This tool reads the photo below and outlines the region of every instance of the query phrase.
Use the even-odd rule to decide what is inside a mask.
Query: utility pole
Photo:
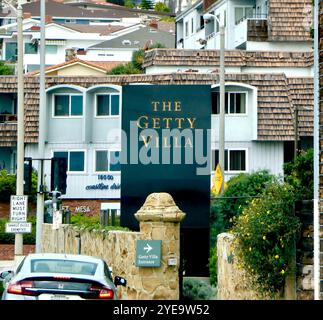
[[[41,253],[41,242],[42,226],[44,218],[44,205],[45,205],[43,173],[44,169],[44,163],[45,135],[46,107],[45,68],[45,0],[40,0],[40,14],[41,18],[40,29],[40,76],[39,99],[39,125],[38,148],[38,156],[39,160],[38,165],[38,182],[37,205],[36,234],[36,253]]]
[[[224,15],[221,23],[220,19],[216,15],[208,13],[203,15],[204,20],[208,20],[212,19],[216,20],[220,27],[219,29],[220,33],[220,102],[219,125],[219,165],[221,170],[221,174],[223,178],[220,191],[220,194],[222,194],[224,190],[225,178],[224,180],[225,162],[225,26],[224,22],[226,21]]]
[[[294,116],[294,141],[294,160],[295,160],[298,154],[298,147],[299,133],[298,122],[299,112],[298,107],[299,106],[295,105]]]
[[[225,60],[225,28],[224,23],[220,25],[220,104],[219,127],[219,163],[223,179],[222,180],[221,190],[220,193],[222,194],[224,190],[224,186],[225,180],[224,181],[225,163],[225,70],[224,66]]]
[[[23,195],[24,191],[24,81],[23,58],[24,53],[23,42],[23,17],[22,8],[21,4],[19,0],[17,6],[17,47],[18,51],[17,64],[17,86],[18,90],[17,97],[17,160],[16,187],[16,195]],[[16,259],[23,255],[23,235],[15,233],[15,259]]]

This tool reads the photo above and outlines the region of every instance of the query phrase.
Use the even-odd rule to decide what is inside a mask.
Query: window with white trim
[[[225,113],[228,114],[245,114],[247,113],[246,104],[247,96],[246,92],[226,92],[225,95]],[[220,112],[220,92],[212,92],[212,113],[215,114],[219,114]]]
[[[121,171],[120,156],[120,150],[96,150],[95,153],[95,171],[98,172],[116,172]]]
[[[53,116],[56,117],[69,117],[82,116],[83,114],[83,96],[80,94],[54,94],[53,97]]]
[[[225,152],[225,161],[224,159],[225,165],[225,171],[235,171],[239,172],[246,171],[246,150],[244,149],[238,150],[240,149],[226,149]],[[212,169],[215,170],[217,165],[219,162],[219,151],[217,150],[212,150]]]
[[[53,153],[53,157],[65,158],[67,159],[68,169],[69,172],[84,172],[85,170],[85,152],[83,151],[75,150],[71,151],[54,151]]]
[[[120,115],[120,98],[119,94],[96,94],[96,109],[95,114],[97,117],[118,116]]]
[[[235,22],[236,26],[238,24],[246,18],[252,18],[253,16],[253,7],[235,7]]]

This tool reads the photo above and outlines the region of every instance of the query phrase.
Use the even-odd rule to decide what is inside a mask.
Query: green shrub
[[[210,281],[211,285],[216,286],[217,284],[217,249],[215,245],[210,251],[209,265],[209,269]]]
[[[14,68],[11,66],[6,65],[3,61],[0,61],[0,75],[13,75],[14,73]]]
[[[16,194],[16,175],[14,174],[8,174],[6,170],[1,170],[0,173],[0,201],[9,202],[10,200],[10,196]],[[37,171],[33,170],[32,175],[32,188],[31,193],[28,198],[28,202],[31,203],[36,203],[37,193]]]
[[[110,75],[129,74],[137,74],[142,73],[142,70],[141,70],[137,68],[130,62],[126,64],[122,64],[118,65],[110,70],[107,74]]]
[[[172,10],[168,7],[167,7],[165,3],[161,2],[157,2],[154,7],[155,11],[160,12],[169,12]]]
[[[3,281],[1,279],[0,282],[0,299],[1,299],[4,289],[3,285]]]
[[[266,169],[262,171],[257,171],[250,174],[242,173],[230,179],[227,184],[228,186],[223,195],[212,199],[211,204],[210,216],[211,232],[211,246],[215,246],[217,235],[231,229],[233,225],[233,217],[238,216],[242,213],[243,209],[248,206],[253,196],[258,196],[262,194],[266,188],[268,184],[272,183],[275,179],[274,175],[270,174]]]
[[[122,230],[126,231],[130,229],[124,227],[118,226],[120,225],[110,226],[105,226],[101,225],[99,216],[87,216],[81,213],[79,213],[71,215],[71,224],[73,224],[81,228],[84,228],[90,230],[103,230],[107,231],[116,230]],[[119,225],[119,219],[117,217],[116,221]]]
[[[287,184],[274,183],[267,188],[263,194],[263,197],[252,200],[251,204],[247,207],[239,217],[235,218],[235,224],[232,232],[236,235],[237,253],[241,263],[240,267],[247,271],[250,277],[251,286],[259,292],[265,294],[269,293],[274,295],[282,289],[286,276],[294,271],[291,264],[291,259],[294,252],[294,241],[300,227],[300,223],[294,215],[294,197],[295,193],[293,187]]]
[[[214,288],[203,280],[191,278],[184,278],[183,283],[183,298],[186,300],[209,300],[214,297],[215,293],[215,292]]]
[[[306,151],[302,150],[295,160],[291,162],[284,164],[285,181],[294,187],[296,194],[296,200],[306,200],[313,199],[313,179],[314,163],[313,159],[314,153],[312,148]]]

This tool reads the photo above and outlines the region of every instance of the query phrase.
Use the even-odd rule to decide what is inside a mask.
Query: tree
[[[0,173],[0,201],[2,201],[6,202],[10,201],[10,196],[16,194],[16,175],[12,174],[8,174],[6,170],[1,170]],[[36,201],[37,189],[37,172],[33,169],[32,176],[32,190],[30,195],[29,196],[29,202],[35,203]]]
[[[154,9],[156,10],[154,11],[161,12],[169,12],[171,11],[169,7],[168,7],[162,2],[157,2],[155,5]]]
[[[284,168],[285,180],[287,182],[295,188],[296,194],[296,200],[307,200],[313,198],[313,190],[314,186],[313,181],[313,174],[314,170],[313,157],[314,156],[313,149],[310,149],[306,151],[302,150],[300,154],[296,158],[296,159],[291,162],[284,164]]]
[[[122,64],[118,65],[106,73],[109,75],[130,74],[138,74],[143,73],[143,67],[142,67],[144,60],[145,51],[144,49],[140,49],[133,52],[132,58],[131,62],[130,62],[126,64]],[[147,50],[155,48],[162,48],[166,47],[163,44],[159,43],[154,43],[149,46]]]
[[[134,8],[135,6],[135,5],[132,0],[125,0],[124,5],[125,7],[130,8]]]
[[[0,75],[13,75],[14,73],[14,68],[5,64],[3,61],[0,61]]]
[[[154,6],[152,0],[142,0],[139,6],[142,10],[143,9],[149,10],[154,8]]]

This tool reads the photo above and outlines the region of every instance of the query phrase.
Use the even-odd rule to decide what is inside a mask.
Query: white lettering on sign
[[[76,213],[83,213],[90,212],[91,210],[89,206],[78,206],[80,207],[76,207],[75,210]]]
[[[26,222],[27,218],[28,201],[28,197],[26,196],[11,196],[10,207],[10,221],[13,222]]]
[[[11,223],[6,223],[6,233],[30,233],[31,231],[31,223],[23,222],[9,222]]]

